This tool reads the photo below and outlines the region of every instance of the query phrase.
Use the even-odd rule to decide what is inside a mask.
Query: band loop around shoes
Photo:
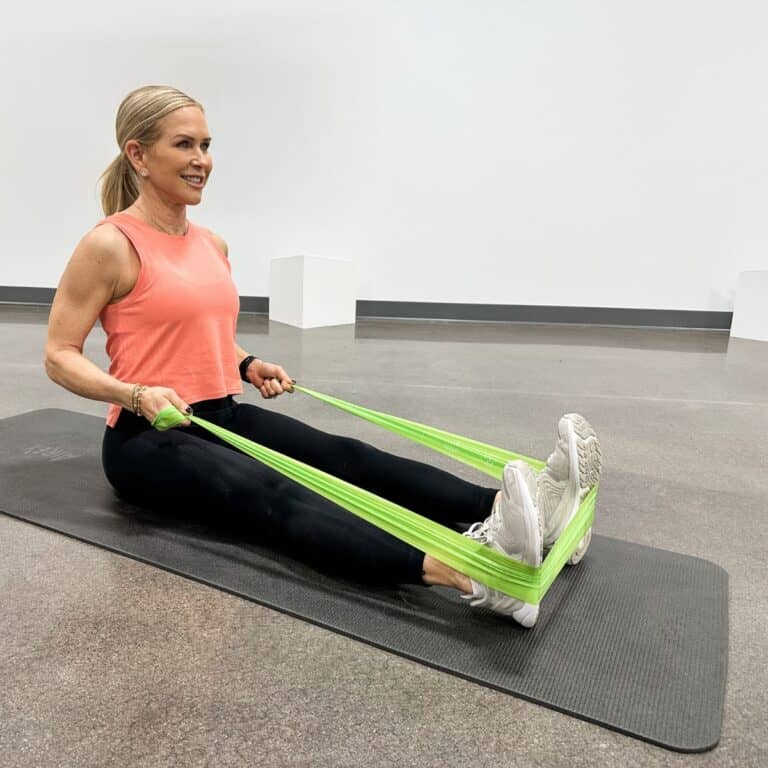
[[[250,456],[436,559],[486,585],[527,603],[538,604],[593,523],[598,486],[594,486],[581,503],[577,512],[538,568],[511,558],[453,530],[390,501],[193,415],[182,414],[172,405],[157,414],[152,426],[160,430],[168,429],[189,420]],[[522,460],[541,470],[545,462],[470,439],[358,406],[297,386],[297,389],[412,440],[452,457],[499,479],[507,461]]]

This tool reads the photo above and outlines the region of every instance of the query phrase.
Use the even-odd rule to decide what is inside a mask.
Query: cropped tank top
[[[140,260],[140,270],[135,286],[126,296],[102,309],[99,318],[107,337],[106,351],[110,361],[109,373],[120,381],[172,388],[188,403],[242,393],[235,349],[235,331],[240,304],[237,290],[232,280],[230,262],[208,231],[189,222],[186,235],[166,234],[128,213],[116,213],[101,220],[96,226],[109,222],[118,228],[132,243]],[[110,404],[106,419],[108,426],[115,426],[122,406]]]

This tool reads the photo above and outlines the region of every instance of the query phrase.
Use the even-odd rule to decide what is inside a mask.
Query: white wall
[[[114,136],[114,115],[124,94],[141,84],[174,84],[206,105],[216,167],[201,206],[189,210],[190,218],[221,233],[229,243],[235,278],[241,295],[267,295],[270,258],[305,253],[352,259],[360,265],[360,299],[730,310],[738,271],[766,268],[768,246],[768,57],[768,6],[756,0],[507,0],[313,1],[265,0],[137,0],[126,2],[82,0],[60,3],[22,3],[4,14],[1,31],[0,220],[3,236],[0,285],[55,286],[76,241],[101,218],[96,180],[118,151]]]

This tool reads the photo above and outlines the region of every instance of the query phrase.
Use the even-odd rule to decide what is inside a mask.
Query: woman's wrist
[[[132,409],[135,415],[139,416],[143,416],[141,409],[142,403],[142,399],[144,392],[147,388],[146,385],[135,383],[132,393]]]
[[[134,412],[133,405],[133,397],[136,384],[133,383],[121,382],[122,385],[121,390],[121,396],[119,402],[120,405],[127,410]]]
[[[121,382],[121,396],[117,402],[124,409],[136,415],[141,415],[141,403],[144,392],[148,387],[144,384],[137,382],[133,383]]]
[[[240,361],[239,365],[240,379],[246,382],[250,382],[247,376],[247,370],[251,363],[255,360],[260,359],[252,355],[248,355]]]

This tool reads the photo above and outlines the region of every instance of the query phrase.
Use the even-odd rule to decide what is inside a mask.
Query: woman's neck
[[[157,229],[171,235],[183,235],[187,234],[186,206],[181,206],[176,209],[170,209],[161,205],[153,206],[147,204],[143,199],[139,198],[125,211],[136,216]]]

